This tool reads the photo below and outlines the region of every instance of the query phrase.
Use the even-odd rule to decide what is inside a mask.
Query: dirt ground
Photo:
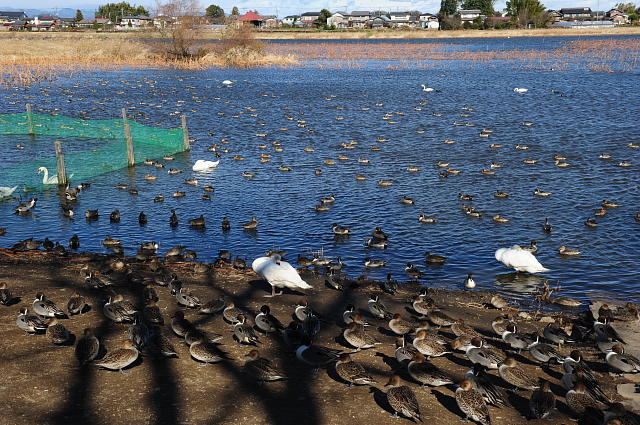
[[[317,344],[343,349],[340,342],[342,310],[352,302],[371,324],[375,334],[384,344],[352,355],[379,381],[375,386],[347,387],[335,377],[332,369],[315,371],[299,362],[278,336],[261,337],[260,354],[276,362],[291,379],[258,385],[241,371],[250,347],[240,345],[232,339],[233,329],[218,315],[202,315],[195,311],[186,311],[184,316],[202,329],[223,335],[221,348],[229,353],[231,360],[203,367],[190,358],[188,347],[169,328],[170,317],[179,307],[167,288],[157,287],[166,332],[179,353],[179,358],[161,359],[145,356],[128,369],[128,375],[100,369],[94,366],[77,367],[73,346],[55,347],[44,334],[27,336],[14,324],[19,307],[30,307],[36,292],[44,291],[48,298],[64,308],[70,295],[77,290],[88,298],[91,308],[86,314],[61,321],[78,339],[86,327],[92,328],[108,352],[127,336],[128,325],[111,323],[103,314],[104,293],[86,287],[81,269],[96,258],[82,255],[62,259],[45,253],[14,254],[7,250],[0,250],[0,282],[5,282],[20,301],[10,306],[0,306],[0,424],[12,425],[139,424],[366,424],[408,423],[408,419],[392,419],[384,395],[384,386],[396,365],[392,344],[394,340],[385,323],[370,317],[366,305],[369,293],[378,293],[392,311],[411,317],[409,298],[418,291],[417,285],[407,284],[394,296],[382,293],[378,286],[367,282],[354,283],[342,292],[326,288],[323,277],[303,276],[315,287],[306,296],[311,306],[325,318]],[[262,298],[271,289],[250,270],[214,269],[205,274],[196,274],[189,263],[177,263],[170,266],[187,287],[203,300],[223,296],[245,310],[252,319],[263,304],[268,303],[274,315],[286,325],[290,320],[295,305],[303,296],[289,292],[272,299]],[[556,366],[547,374],[525,353],[515,356],[529,373],[550,378],[559,408],[551,420],[525,420],[530,390],[509,395],[514,408],[489,408],[495,425],[537,424],[573,424],[564,402],[564,391],[558,384],[562,369]],[[500,312],[484,306],[492,296],[487,292],[432,290],[431,295],[444,312],[456,318],[462,318],[488,337],[493,346],[506,349],[491,330],[490,323]],[[458,425],[461,415],[454,398],[455,387],[421,388],[402,371],[403,384],[412,386],[418,398],[424,422],[442,425]],[[461,353],[431,360],[435,364],[460,379],[472,365]],[[580,347],[611,392],[616,390],[603,364],[603,357],[593,347]],[[545,325],[536,317],[519,320],[521,329],[527,333]],[[115,289],[131,301],[140,302],[141,293],[131,291],[125,280]],[[449,330],[441,329],[443,336],[452,337]]]

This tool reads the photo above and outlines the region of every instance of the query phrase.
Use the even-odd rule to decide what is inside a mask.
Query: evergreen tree
[[[515,19],[520,27],[525,26],[530,22],[540,22],[543,17],[545,10],[545,6],[538,0],[507,0],[506,5],[507,15]]]
[[[441,7],[439,13],[440,15],[445,17],[454,15],[457,11],[458,5],[458,0],[441,0]]]
[[[84,18],[82,13],[80,9],[76,10],[75,18],[75,22],[79,22],[83,20]]]

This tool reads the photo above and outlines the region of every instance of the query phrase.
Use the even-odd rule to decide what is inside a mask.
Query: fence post
[[[65,170],[64,156],[62,152],[61,141],[55,141],[54,144],[55,153],[57,158],[57,165],[58,185],[66,185],[67,183],[66,168]]]
[[[28,134],[30,135],[34,135],[33,118],[32,113],[31,106],[32,105],[27,103],[26,106],[26,111],[28,123]]]
[[[121,110],[124,127],[124,132],[126,140],[127,148],[127,158],[128,166],[131,167],[135,165],[135,158],[134,154],[133,141],[131,135],[130,126],[127,119],[126,114],[126,109],[122,108]]]
[[[181,118],[181,127],[183,131],[183,147],[184,151],[190,151],[190,147],[189,136],[186,118],[187,118],[186,115],[182,115]]]

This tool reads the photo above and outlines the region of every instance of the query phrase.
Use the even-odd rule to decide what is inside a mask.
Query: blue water
[[[293,261],[297,255],[322,249],[327,257],[343,256],[348,276],[360,276],[364,257],[388,260],[387,267],[369,272],[373,278],[390,274],[405,280],[404,267],[409,260],[425,272],[425,283],[458,288],[468,272],[474,273],[479,287],[498,290],[521,299],[529,298],[533,288],[547,278],[552,286],[560,285],[564,294],[587,298],[602,294],[639,301],[640,222],[633,220],[640,207],[640,150],[627,147],[628,142],[640,143],[639,98],[633,94],[640,77],[639,69],[621,73],[595,73],[580,65],[564,71],[525,69],[517,63],[441,61],[423,69],[388,69],[371,60],[358,69],[320,69],[316,66],[276,69],[183,71],[167,70],[124,70],[82,73],[27,89],[0,88],[2,112],[23,112],[25,101],[37,105],[38,112],[99,119],[119,117],[120,107],[126,107],[131,117],[144,124],[178,127],[180,114],[188,114],[190,135],[196,138],[191,152],[179,155],[163,169],[142,166],[93,178],[91,188],[81,194],[74,221],[61,217],[56,189],[38,194],[38,205],[32,216],[13,216],[16,200],[0,202],[0,226],[9,228],[0,245],[5,247],[30,236],[67,242],[73,233],[80,235],[82,251],[105,252],[100,242],[106,234],[121,239],[131,256],[140,241],[157,240],[162,252],[180,243],[197,252],[200,260],[211,261],[222,248],[251,260],[272,248],[285,249]],[[495,249],[534,240],[539,244],[538,260],[552,271],[540,275],[516,277],[493,257]],[[46,148],[55,139],[71,145],[83,142],[58,138],[31,141],[25,137],[1,136],[0,153],[11,162],[52,155]],[[566,39],[521,39],[453,40],[457,47],[473,49],[557,49]],[[195,159],[214,159],[205,149],[214,142],[229,150],[216,170],[205,175],[189,171]],[[391,236],[388,250],[366,248],[363,241],[378,224]],[[605,198],[622,205],[595,219],[600,225],[593,230],[583,224]],[[484,214],[480,220],[468,217],[460,210],[459,191],[473,195],[472,205]],[[429,267],[423,263],[425,250],[449,257],[444,267]],[[350,239],[334,241],[330,225],[335,222],[353,228]],[[337,197],[329,212],[318,213],[312,207],[331,192]],[[206,231],[189,230],[185,222],[204,213],[207,220]],[[444,179],[438,177],[440,159],[462,172]],[[581,249],[583,255],[565,260],[557,253],[560,245]],[[257,233],[243,232],[240,225],[255,215],[260,220]],[[98,222],[85,223],[84,210],[98,208],[101,216]],[[176,230],[168,226],[169,211],[175,208],[182,223]],[[480,174],[492,161],[505,165],[491,177]],[[118,207],[122,213],[121,224],[109,224],[108,213]],[[420,224],[417,219],[420,212],[438,217],[435,224]],[[120,182],[139,189],[138,197],[113,187]],[[211,202],[200,200],[206,183],[215,187]],[[563,154],[571,167],[557,168],[552,155]],[[224,234],[219,225],[225,215],[232,221],[232,231]],[[535,187],[554,192],[548,199],[533,196]],[[140,228],[136,219],[141,210],[149,216],[149,224]],[[507,224],[494,223],[490,218],[497,212],[511,220]],[[541,230],[546,216],[554,227],[550,235]],[[417,200],[413,207],[400,204],[404,194]],[[507,200],[492,197],[496,189],[512,194]],[[340,142],[358,141],[355,150],[344,150]],[[200,182],[196,188],[183,183],[192,174]],[[35,170],[23,183],[35,185],[39,180]],[[378,187],[377,179],[393,180],[393,187]],[[260,163],[260,153],[271,153],[272,162]],[[489,138],[478,137],[483,127],[494,130]],[[168,167],[183,169],[183,175],[169,176]],[[188,192],[185,198],[170,197],[176,189]],[[253,180],[242,178],[243,170],[257,173]],[[419,85],[425,84],[440,91],[424,93]],[[159,176],[156,182],[145,182],[147,172]],[[539,160],[535,166],[522,163],[525,157]],[[165,203],[152,202],[157,194],[165,194]],[[422,168],[418,173],[406,172],[409,164]],[[232,87],[220,86],[225,78],[236,81]],[[526,94],[513,93],[513,87],[529,88]],[[284,150],[276,153],[271,143],[278,141]],[[292,167],[291,173],[277,170],[281,164]],[[611,160],[598,159],[599,153],[611,153]],[[631,161],[631,168],[618,167],[622,160]],[[355,174],[365,174],[367,181],[355,181]],[[516,143],[530,146],[528,150],[515,150]],[[325,159],[336,159],[337,165],[323,165]],[[370,159],[369,165],[358,164],[359,157]],[[491,142],[504,145],[501,149],[489,149]],[[13,148],[18,142],[26,147],[21,152]],[[244,156],[245,161],[233,161],[235,154]],[[347,155],[348,161],[337,160],[339,154]],[[390,140],[379,144],[378,136]]]

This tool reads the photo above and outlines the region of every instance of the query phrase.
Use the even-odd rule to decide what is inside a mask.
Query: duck
[[[156,196],[155,196],[153,200],[154,203],[159,203],[164,202],[164,195],[160,194]]]
[[[86,300],[80,293],[76,291],[70,298],[67,304],[67,310],[70,315],[80,314],[84,311],[87,306]]]
[[[630,354],[626,354],[622,345],[618,344],[614,344],[606,355],[606,362],[611,368],[622,373],[635,373],[640,372],[640,360],[636,357]]]
[[[128,339],[122,342],[120,348],[119,348],[108,353],[101,359],[93,362],[97,366],[105,369],[118,370],[123,374],[127,374],[123,369],[136,361],[139,355],[138,349],[137,349],[132,341]]]
[[[169,221],[170,227],[174,228],[178,226],[179,222],[176,212],[174,209],[172,209]]]
[[[439,341],[433,338],[428,335],[426,330],[419,330],[416,334],[416,336],[413,340],[412,344],[420,354],[430,357],[440,357],[452,353],[444,345],[439,343]]]
[[[85,212],[85,217],[87,221],[91,221],[98,220],[99,216],[99,210],[97,209],[87,209]]]
[[[503,406],[512,407],[504,391],[496,386],[492,381],[492,376],[487,373],[487,368],[479,364],[474,364],[471,370],[465,373],[464,378],[472,383],[472,388],[480,394],[486,403],[499,407]]]
[[[370,238],[366,238],[365,241],[365,246],[372,248],[386,249],[388,246],[388,241],[383,239]]]
[[[120,212],[117,208],[116,210],[113,210],[110,214],[110,223],[119,223],[120,221]]]
[[[455,397],[456,403],[460,409],[465,415],[467,420],[475,421],[482,425],[491,425],[491,420],[488,408],[483,397],[473,386],[472,382],[466,379],[459,383],[459,385],[455,392]]]
[[[335,201],[335,196],[332,192],[329,196],[321,198],[320,201],[320,203],[324,204],[329,203],[334,203]]]
[[[254,215],[251,220],[242,225],[243,229],[246,230],[253,230],[257,229],[258,221],[256,217]]]
[[[424,317],[425,316],[430,312],[431,312],[432,307],[429,301],[424,299],[425,298],[419,295],[418,295],[413,299],[412,306],[414,311]]]
[[[368,257],[364,259],[364,266],[367,268],[377,268],[384,267],[387,261],[383,260],[370,259]]]
[[[466,289],[471,289],[475,288],[476,284],[472,277],[473,276],[472,273],[468,273],[467,277],[464,280],[463,284]]]
[[[566,247],[566,246],[563,245],[559,247],[559,251],[560,255],[567,256],[578,256],[582,253],[579,250]]]
[[[539,336],[536,336],[536,339],[528,348],[529,353],[534,359],[546,364],[549,365],[551,361],[555,361],[555,362],[560,364],[564,362],[564,358],[555,348],[550,345],[539,341]]]
[[[270,309],[268,305],[263,305],[260,309],[260,313],[255,317],[254,321],[257,329],[265,333],[271,333],[283,330],[284,328],[280,321],[276,318],[270,313]]]
[[[252,326],[246,322],[246,317],[242,314],[237,315],[238,322],[234,324],[234,335],[238,342],[242,344],[247,344],[254,345],[260,342],[254,331]]]
[[[213,169],[217,167],[220,161],[219,160],[215,161],[213,161],[200,159],[196,161],[192,167],[192,171],[201,172]]]
[[[34,197],[29,200],[30,201],[25,202],[21,202],[15,209],[15,214],[21,215],[25,215],[29,213],[36,205],[38,200],[39,199]]]
[[[91,363],[98,355],[100,348],[100,344],[98,339],[91,328],[85,328],[83,331],[83,337],[78,340],[75,349],[75,356],[81,366]]]
[[[498,369],[500,364],[507,358],[504,355],[496,350],[489,349],[484,346],[484,342],[479,337],[473,337],[469,345],[465,347],[466,357],[475,364],[479,364],[489,369]]]
[[[185,196],[187,194],[183,191],[175,191],[172,195],[172,197],[176,198],[180,198]]]
[[[369,297],[368,304],[368,308],[371,314],[375,317],[379,319],[383,319],[390,320],[393,316],[388,310],[384,304],[380,301],[378,295],[373,294]]]
[[[269,382],[287,379],[287,376],[274,365],[270,360],[260,356],[258,349],[253,349],[245,356],[249,358],[244,365],[244,369],[246,373],[257,381],[262,382]]]
[[[594,228],[595,228],[599,225],[598,224],[595,220],[591,218],[587,218],[584,223],[587,227]]]
[[[493,307],[500,310],[509,307],[509,301],[500,295],[495,294],[497,295],[492,296],[490,303]],[[507,327],[510,325],[508,323]]]
[[[49,318],[58,317],[62,318],[66,317],[65,313],[53,302],[47,299],[47,298],[43,292],[38,292],[32,304],[32,307],[35,313],[43,317],[51,317]]]
[[[538,188],[537,187],[534,191],[534,195],[536,196],[543,197],[547,197],[551,195],[552,193],[553,192],[543,191]]]
[[[141,211],[139,214],[138,219],[139,225],[142,226],[146,225],[148,220],[147,221],[147,217],[145,213]]]
[[[509,222],[509,219],[499,214],[497,214],[492,217],[492,220],[497,223],[504,223]]]
[[[424,253],[425,258],[425,262],[431,264],[443,264],[445,263],[447,259],[446,257],[435,254],[433,254],[428,251]]]
[[[435,217],[431,216],[427,216],[426,214],[422,213],[420,213],[418,217],[419,222],[424,223],[434,223],[438,220]]]
[[[510,195],[511,194],[498,190],[497,189],[494,193],[494,197],[499,198],[508,198]]]
[[[27,333],[38,333],[41,331],[45,331],[47,327],[47,323],[43,322],[38,316],[28,314],[28,308],[21,308],[18,312],[16,320],[16,325],[21,329]]]
[[[443,312],[437,309],[434,303],[430,303],[431,311],[427,315],[428,320],[435,325],[439,327],[446,327],[450,326],[455,323],[455,320]]]
[[[416,200],[407,196],[403,196],[401,200],[401,203],[405,205],[414,205],[416,201],[414,201]]]
[[[407,371],[409,375],[423,386],[443,386],[453,384],[453,380],[450,376],[439,369],[434,365],[426,361],[424,355],[421,353],[415,353],[407,366]]]
[[[7,286],[6,282],[0,282],[0,304],[5,305],[9,305],[14,302],[14,298]]]
[[[408,262],[405,268],[406,273],[410,279],[418,279],[422,278],[424,273],[418,269],[410,262]]]
[[[549,269],[542,266],[533,254],[529,251],[524,249],[517,245],[510,248],[501,248],[495,251],[495,259],[508,267],[514,269],[519,272],[525,272],[533,274],[549,271]]]
[[[225,353],[221,351],[216,343],[210,341],[206,338],[202,338],[192,342],[189,347],[189,351],[192,358],[206,366],[213,363],[217,363],[225,360]]]
[[[582,382],[577,382],[574,388],[567,391],[565,399],[567,405],[576,415],[582,415],[589,410],[602,411],[606,406],[606,405],[596,400],[586,391],[585,384]]]
[[[418,421],[422,422],[419,405],[416,397],[413,391],[410,387],[404,385],[400,385],[400,377],[397,375],[392,375],[385,386],[392,387],[386,392],[386,397],[389,404],[394,411],[394,416],[398,418],[398,413],[412,420]]]
[[[49,176],[49,172],[47,168],[45,167],[39,167],[38,170],[38,174],[44,174],[43,177],[42,184],[45,185],[55,185],[59,184],[59,180],[58,175]],[[72,178],[74,175],[73,173],[68,176],[68,179]]]
[[[198,297],[189,292],[187,288],[181,287],[176,294],[176,300],[178,304],[186,308],[195,308],[199,310],[201,303]]]
[[[191,177],[193,178],[187,179],[185,180],[185,184],[193,186],[197,186],[198,185],[198,181],[195,177]]]
[[[174,313],[170,324],[173,331],[177,336],[181,337],[185,337],[188,332],[195,329],[189,320],[185,319],[183,311],[178,310]]]
[[[339,225],[333,222],[332,226],[332,230],[334,235],[341,236],[347,236],[350,234],[351,230],[350,228]]]
[[[283,294],[282,292],[276,293],[275,288],[288,288],[292,290],[303,290],[312,289],[312,286],[303,280],[295,269],[287,262],[282,260],[282,257],[278,254],[273,254],[275,255],[256,258],[252,263],[252,268],[254,272],[267,281],[271,285],[272,291],[270,297]]]
[[[616,208],[620,206],[620,205],[614,202],[607,200],[603,200],[601,204],[603,208]]]
[[[189,220],[189,226],[193,228],[204,228],[205,226],[205,219],[203,215],[201,213],[200,217],[192,219]]]
[[[512,348],[517,350],[518,355],[522,349],[527,349],[532,341],[517,333],[517,329],[515,325],[509,325],[502,334],[502,340]]]
[[[546,233],[551,233],[552,229],[552,227],[550,223],[549,222],[548,218],[545,218],[545,220],[543,224],[543,231]]]
[[[306,364],[317,368],[326,366],[338,359],[340,355],[344,353],[343,351],[330,348],[318,345],[314,345],[308,337],[303,337],[300,342],[302,343],[296,348],[295,355],[298,360]]]
[[[344,340],[349,344],[359,350],[371,348],[377,345],[381,344],[377,339],[370,335],[366,333],[363,327],[354,322],[350,322],[344,330],[343,333]]]
[[[388,323],[389,328],[393,332],[398,335],[404,335],[408,333],[412,332],[413,328],[414,328],[414,324],[403,319],[402,319],[400,314],[397,313],[393,315],[392,319],[390,319]]]
[[[48,336],[53,344],[57,345],[61,345],[66,344],[70,337],[69,331],[55,318],[52,318],[49,322],[46,331],[47,336]]]
[[[536,240],[532,240],[528,245],[521,246],[522,249],[531,253],[534,254],[538,251],[537,242]]]
[[[335,372],[340,378],[347,382],[349,387],[353,385],[370,385],[377,382],[365,369],[361,364],[354,361],[348,353],[341,353],[339,356],[334,365]]]
[[[536,380],[525,372],[521,367],[514,359],[509,357],[505,359],[499,367],[498,370],[500,377],[513,386],[518,389],[523,389],[534,390],[540,388]]]
[[[463,319],[459,319],[451,325],[451,329],[454,334],[459,337],[465,335],[472,337],[480,337],[480,334],[472,327],[466,324]]]

